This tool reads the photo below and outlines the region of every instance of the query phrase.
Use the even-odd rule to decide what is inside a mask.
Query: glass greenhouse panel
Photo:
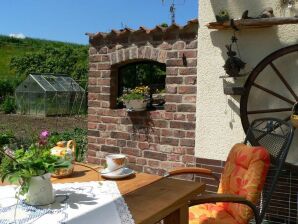
[[[70,115],[73,115],[84,112],[86,109],[86,95],[84,89],[77,84],[72,78],[64,75],[56,75],[48,74],[44,75],[30,74],[17,88],[15,93],[17,109],[18,113],[24,114],[28,114],[40,116]]]

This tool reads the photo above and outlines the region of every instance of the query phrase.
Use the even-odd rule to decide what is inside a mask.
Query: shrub
[[[16,109],[16,106],[14,97],[10,96],[9,96],[5,98],[1,106],[1,109],[7,114],[11,113],[15,113]]]

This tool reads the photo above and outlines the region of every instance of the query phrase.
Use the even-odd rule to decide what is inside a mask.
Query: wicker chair
[[[207,224],[211,223],[218,224],[240,224],[249,223],[254,216],[255,224],[260,224],[264,218],[266,210],[267,209],[281,171],[286,159],[293,136],[293,127],[285,121],[273,118],[264,118],[253,121],[248,130],[244,144],[237,144],[231,149],[223,171],[217,194],[207,194],[198,196],[191,201],[189,213],[190,217],[189,224]],[[214,176],[211,170],[200,168],[177,168],[170,171],[167,176],[171,176],[183,174],[200,174]],[[258,201],[262,190],[261,202]]]

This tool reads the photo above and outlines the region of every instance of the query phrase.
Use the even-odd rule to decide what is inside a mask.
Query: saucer
[[[131,175],[135,174],[135,171],[129,168],[125,167],[121,168],[111,172],[112,171],[106,172],[109,170],[105,169],[100,172],[102,177],[104,177],[108,179],[119,179],[127,177]]]

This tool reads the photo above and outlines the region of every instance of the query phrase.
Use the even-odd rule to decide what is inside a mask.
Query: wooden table
[[[204,191],[205,185],[201,183],[167,178],[163,178],[159,176],[142,173],[138,173],[130,178],[116,181],[119,189],[125,200],[136,224],[154,224],[163,219],[165,224],[188,224],[188,202],[191,197]],[[85,167],[76,165],[74,174],[70,177],[61,179],[52,178],[52,183],[62,183],[81,182],[103,180],[100,176],[98,172]]]

